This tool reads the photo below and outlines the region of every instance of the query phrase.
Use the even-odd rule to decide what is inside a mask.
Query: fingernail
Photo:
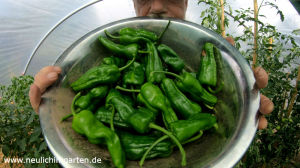
[[[54,72],[55,71],[59,73],[61,72],[61,68],[57,66],[55,66],[54,68]]]
[[[267,108],[268,113],[270,113],[274,110],[274,106],[273,102],[269,102]]]
[[[57,78],[57,73],[55,72],[50,72],[47,76],[48,79],[51,80],[56,80]]]
[[[260,77],[262,75],[261,71],[262,73],[262,68],[261,67],[257,67],[255,70],[255,73],[256,77]]]

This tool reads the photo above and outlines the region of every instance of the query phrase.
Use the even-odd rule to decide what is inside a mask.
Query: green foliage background
[[[269,73],[269,82],[267,87],[260,91],[272,100],[275,106],[274,111],[266,117],[269,123],[267,129],[259,130],[251,146],[243,158],[235,167],[268,167],[272,168],[279,167],[300,167],[299,163],[295,162],[295,158],[299,154],[300,148],[300,123],[299,90],[295,88],[295,83],[298,71],[300,56],[300,45],[296,43],[294,37],[298,34],[292,34],[297,31],[294,31],[289,34],[284,34],[278,31],[275,26],[263,22],[259,19],[264,16],[259,14],[259,11],[265,8],[274,8],[277,12],[278,19],[284,22],[284,14],[275,3],[262,0],[259,6],[258,12],[258,20],[254,19],[254,12],[250,7],[246,9],[233,9],[224,0],[225,16],[225,26],[230,27],[229,23],[237,23],[243,30],[243,34],[235,36],[228,34],[226,35],[234,37],[235,42],[235,46],[252,65],[254,40],[253,27],[247,23],[253,24],[256,21],[258,25],[257,40],[258,45],[256,66],[261,66]],[[221,34],[220,23],[220,5],[218,0],[198,0],[199,5],[205,5],[207,9],[201,12],[202,25]],[[296,101],[292,103],[291,98],[293,93],[297,93]],[[287,107],[294,104],[293,108],[289,111]],[[274,41],[271,45],[269,42],[271,37]]]
[[[33,77],[29,76],[21,76],[17,77],[13,77],[9,86],[0,85],[0,129],[0,149],[1,147],[5,159],[6,157],[13,158],[23,158],[24,160],[27,158],[43,158],[53,157],[47,146],[42,134],[38,116],[31,107],[28,94],[30,86],[33,81]],[[41,167],[59,167],[58,164],[40,164],[24,164],[25,167]],[[11,164],[11,168],[15,166]]]
[[[300,113],[299,94],[299,89],[295,90],[295,82],[299,65],[300,48],[291,34],[288,35],[278,32],[275,26],[264,23],[258,19],[257,22],[259,26],[258,31],[258,58],[256,66],[262,66],[269,74],[269,82],[268,87],[260,91],[274,102],[275,108],[271,115],[267,116],[269,124],[267,129],[258,131],[254,140],[248,151],[236,167],[297,167],[299,163],[294,161],[296,156],[300,151]],[[28,95],[29,87],[33,80],[32,76],[21,76],[12,78],[10,86],[0,86],[0,146],[5,157],[32,158],[49,157],[53,157],[47,146],[42,134],[38,117],[30,106]],[[243,34],[239,36],[235,36],[235,46],[251,64],[253,49],[253,28],[247,25],[247,23],[256,21],[253,17],[253,11],[251,8],[245,9],[232,9],[225,1],[225,25],[229,27],[230,21],[236,22],[239,26],[243,28]],[[199,0],[199,5],[205,5],[206,10],[201,11],[202,25],[219,33],[220,33],[220,6],[217,0]],[[266,7],[276,9],[279,18],[283,21],[285,16],[274,3],[262,1],[259,9]],[[59,164],[33,164],[35,165],[25,164],[24,167],[59,167]],[[287,107],[291,104],[291,96],[295,91],[297,95],[296,102],[291,111],[289,112]],[[275,42],[270,45],[269,41],[271,36]],[[233,36],[228,33],[227,36]]]

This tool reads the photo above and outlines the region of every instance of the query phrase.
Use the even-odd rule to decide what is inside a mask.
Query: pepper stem
[[[221,82],[221,83],[214,91],[209,85],[208,88],[209,92],[212,92],[210,93],[215,94],[219,92],[223,89],[224,83],[225,82]]]
[[[71,112],[73,113],[69,114],[68,114],[63,117],[62,116],[61,122],[62,122],[71,117],[74,115],[76,115],[75,107],[75,103],[78,98],[81,94],[80,92],[78,93],[74,96],[74,97],[72,101],[71,108]]]
[[[148,154],[152,149],[154,147],[159,143],[164,140],[170,137],[167,135],[165,135],[161,137],[154,142],[147,150],[144,154],[139,163],[139,164],[142,168],[142,164],[143,165],[146,158]]]
[[[111,106],[112,110],[110,121],[110,127],[112,131],[115,131],[114,127],[114,123],[113,119],[114,121],[115,110],[114,106],[112,104],[108,104]]]
[[[171,72],[163,71],[153,71],[150,73],[162,73],[173,76],[181,80],[182,82],[183,80],[183,78],[179,75]]]
[[[149,126],[149,128],[152,128],[162,132],[169,136],[174,142],[178,147],[181,153],[182,157],[181,165],[184,166],[186,166],[186,154],[182,146],[179,141],[173,134],[162,127],[159,126],[153,123],[150,123]]]
[[[203,131],[201,131],[203,130],[199,131],[199,134],[183,142],[182,144],[186,144],[194,141],[198,139],[203,135]]]
[[[106,30],[104,30],[105,33],[107,37],[114,39],[117,39],[121,37],[115,36],[111,34]]]
[[[164,29],[159,36],[157,41],[158,43],[159,44],[161,40],[161,39],[165,33],[169,26],[171,22],[169,19],[168,23]]]
[[[150,52],[149,51],[139,50],[138,49],[138,53],[145,54],[149,54]]]
[[[128,89],[117,85],[115,88],[116,89],[127,92],[135,92],[139,93],[141,91],[138,89]]]
[[[69,118],[73,116],[73,114],[71,113],[66,115],[61,119],[61,123],[62,122]]]
[[[119,71],[122,71],[127,68],[134,62],[136,57],[134,56],[132,60],[127,64],[124,66],[120,68],[119,67]]]
[[[76,115],[75,110],[75,103],[77,99],[81,96],[81,92],[80,92],[76,94],[72,101],[71,108],[72,115]]]

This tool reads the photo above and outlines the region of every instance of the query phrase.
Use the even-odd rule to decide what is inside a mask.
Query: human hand
[[[30,87],[29,95],[30,101],[31,104],[36,113],[38,113],[38,109],[41,101],[41,96],[49,86],[53,84],[58,78],[58,76],[61,72],[61,68],[56,66],[47,66],[43,68],[35,75],[34,80],[34,82]]]
[[[267,127],[267,123],[268,123],[264,115],[270,114],[273,110],[274,109],[274,105],[272,101],[267,97],[261,94],[260,97],[260,105],[259,110],[262,115],[259,116],[259,121],[258,128],[260,129],[264,129]],[[268,83],[268,75],[266,71],[261,67],[257,67],[252,71],[254,72],[254,76],[256,80],[256,81],[255,85],[257,89],[261,89],[266,87]]]
[[[266,128],[268,123],[267,120],[264,115],[270,114],[273,110],[274,109],[274,105],[272,101],[267,97],[261,94],[260,95],[260,105],[259,110],[261,115],[259,117],[259,121],[258,128],[260,129],[264,129]],[[256,67],[253,71],[255,79],[256,79],[255,87],[258,89],[261,89],[266,87],[268,83],[268,75],[266,71],[261,67]],[[233,38],[229,37],[226,37],[226,40],[233,45],[234,45],[234,41]]]

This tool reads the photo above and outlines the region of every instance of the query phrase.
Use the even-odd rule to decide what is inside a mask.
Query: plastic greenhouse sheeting
[[[98,27],[117,20],[131,17],[135,17],[135,13],[132,0],[88,0],[86,1],[78,0],[3,0],[0,3],[0,84],[8,84],[12,76],[17,76],[25,73],[30,75],[34,75],[44,66],[53,64],[63,51],[82,36]],[[288,0],[281,0],[279,1],[271,1],[279,6],[279,9],[282,10],[285,16],[285,21],[281,23],[279,15],[272,9],[261,11],[261,14],[266,15],[265,20],[271,24],[276,26],[278,30],[284,33],[289,33],[296,29],[300,29],[300,16]],[[189,0],[189,2],[186,16],[186,20],[201,24],[200,14],[205,5],[198,5],[198,0]],[[252,7],[252,1],[248,1],[226,0],[233,9]],[[227,33],[232,34],[241,32],[236,25],[227,29]],[[300,38],[295,40],[300,44]]]

